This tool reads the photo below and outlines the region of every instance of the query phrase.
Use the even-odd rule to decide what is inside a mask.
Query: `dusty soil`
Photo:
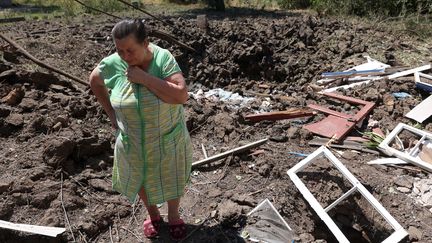
[[[314,135],[301,128],[303,124],[318,120],[321,115],[313,118],[251,124],[244,121],[243,115],[257,111],[266,104],[265,110],[282,110],[293,107],[303,107],[310,103],[328,104],[337,109],[349,112],[354,107],[327,101],[309,85],[324,71],[339,71],[364,62],[364,53],[393,65],[413,66],[432,60],[426,47],[429,43],[404,35],[395,36],[390,32],[359,21],[326,18],[296,13],[241,11],[235,14],[220,15],[208,12],[209,28],[205,31],[196,27],[195,12],[177,16],[166,16],[165,20],[188,32],[191,37],[163,26],[151,19],[147,20],[150,26],[171,32],[188,45],[207,53],[202,54],[190,53],[161,40],[151,39],[156,43],[171,50],[176,56],[187,78],[191,92],[219,88],[256,98],[250,105],[238,108],[222,101],[190,98],[186,106],[188,127],[193,139],[195,161],[203,158],[201,144],[205,146],[210,156],[266,137],[270,138],[269,142],[257,149],[194,170],[180,209],[190,231],[196,230],[186,242],[245,242],[240,234],[246,222],[246,214],[267,197],[293,229],[299,242],[336,242],[335,238],[309,205],[288,177],[287,171],[302,159],[286,152],[312,153],[316,148],[307,144]],[[6,97],[15,89],[15,100],[0,103],[0,219],[20,223],[65,227],[67,231],[55,239],[0,229],[1,242],[109,242],[144,242],[141,226],[146,215],[141,203],[132,204],[111,189],[110,181],[112,165],[113,134],[106,116],[88,89],[35,65],[2,42],[2,59],[0,63],[0,98]],[[0,26],[0,31],[14,39],[37,58],[84,80],[100,60],[114,50],[109,36],[114,20],[100,16],[84,16],[79,18],[21,22]],[[432,175],[413,166],[390,167],[367,165],[376,155],[345,150],[339,159],[381,203],[410,234],[403,242],[432,242],[432,205],[421,204],[418,199],[431,190],[431,185],[418,183],[431,181]],[[402,116],[428,95],[415,89],[412,76],[391,81],[380,81],[341,93],[377,103],[368,121],[376,120],[383,131],[391,130],[400,122],[414,124]],[[380,242],[393,232],[385,222],[361,196],[354,194],[329,213],[352,242]],[[351,188],[330,165],[320,160],[299,175],[324,207]],[[392,97],[393,92],[407,92],[412,96],[403,100]],[[165,226],[161,237],[153,242],[169,242],[167,230]],[[431,121],[425,121],[423,129],[432,131]],[[359,130],[366,131],[367,120]],[[164,204],[161,212],[167,213]]]

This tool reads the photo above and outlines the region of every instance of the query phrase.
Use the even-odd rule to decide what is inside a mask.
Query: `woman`
[[[179,203],[190,174],[192,157],[192,148],[189,135],[185,123],[183,104],[188,100],[187,88],[183,75],[176,61],[170,52],[149,42],[147,32],[144,23],[140,20],[123,20],[114,26],[112,33],[117,52],[103,59],[90,75],[90,86],[93,92],[109,117],[113,128],[117,129],[117,134],[114,153],[114,164],[112,174],[113,188],[128,197],[130,201],[134,201],[137,193],[147,208],[149,218],[144,221],[143,227],[145,236],[149,238],[156,237],[159,232],[162,220],[157,205],[166,201],[168,205],[168,223],[171,237],[175,240],[183,239],[186,234],[186,227],[179,214]]]

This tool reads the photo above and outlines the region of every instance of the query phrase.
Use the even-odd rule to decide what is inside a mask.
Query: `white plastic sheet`
[[[248,214],[248,223],[253,222],[253,224],[248,224],[245,228],[243,232],[248,235],[248,239],[255,242],[278,243],[288,243],[293,242],[294,234],[291,228],[281,216],[270,201],[266,199],[262,202]]]

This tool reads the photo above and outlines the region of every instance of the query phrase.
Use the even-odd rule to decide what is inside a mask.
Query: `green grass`
[[[373,149],[377,149],[379,145],[384,139],[385,138],[376,133],[372,132],[364,132],[363,135],[370,139],[370,141],[364,143],[366,147]]]
[[[48,18],[56,16],[67,16],[65,17],[80,15],[84,13],[92,13],[92,11],[76,2],[72,0],[18,0],[13,2],[20,7],[15,8],[7,9],[0,11],[0,17],[6,18],[15,17],[25,17],[30,19],[39,18]],[[89,6],[108,12],[121,11],[125,10],[129,7],[116,0],[80,0],[84,3]]]
[[[63,17],[79,16],[85,13],[94,14],[99,14],[87,8],[72,0],[18,0],[13,2],[20,6],[17,8],[6,9],[0,10],[0,18],[24,17],[27,19],[47,19],[60,16]],[[169,2],[169,0],[163,0],[149,1],[145,0],[141,2],[141,8],[151,13],[169,15],[184,12],[195,9],[202,9],[207,7],[203,3],[189,4],[180,4]],[[80,0],[85,4],[92,7],[106,12],[110,12],[120,16],[142,16],[142,13],[127,6],[116,0]]]
[[[58,3],[61,1],[53,1],[47,0],[49,1],[35,0],[18,0],[13,2],[20,7],[14,8],[0,10],[0,18],[26,17],[26,19],[44,19],[51,18],[57,16],[63,16],[64,12],[61,5]]]

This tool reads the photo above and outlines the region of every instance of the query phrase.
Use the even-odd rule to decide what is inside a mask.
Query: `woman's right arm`
[[[109,95],[108,90],[106,87],[102,78],[99,71],[99,68],[95,68],[90,75],[89,79],[90,87],[92,91],[96,97],[98,101],[102,106],[105,111],[109,117],[112,127],[116,129],[118,128],[114,110],[109,99]]]

